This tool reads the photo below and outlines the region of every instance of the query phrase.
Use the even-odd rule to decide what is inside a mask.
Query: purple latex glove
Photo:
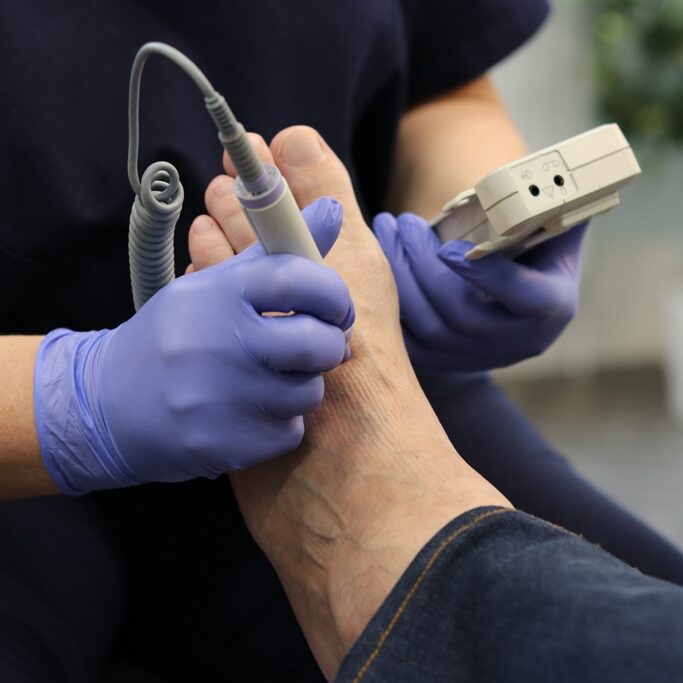
[[[474,245],[464,241],[441,242],[425,220],[413,214],[404,214],[396,218],[390,214],[380,214],[374,220],[373,229],[391,265],[399,292],[405,340],[413,363],[426,368],[465,371],[483,370],[506,366],[542,353],[559,335],[577,311],[581,265],[581,246],[586,226],[577,227],[540,245],[516,261],[495,253],[480,260],[468,261],[464,255]]]
[[[156,294],[130,320],[113,330],[79,333],[61,329],[49,334],[39,349],[35,373],[35,409],[39,439],[45,467],[62,492],[74,495],[100,489],[122,487],[148,482],[175,482],[197,477],[214,478],[230,470],[242,469],[296,448],[304,433],[303,415],[315,410],[323,398],[324,385],[321,373],[337,367],[344,359],[346,348],[344,330],[352,325],[354,314],[349,292],[343,280],[333,270],[293,255],[265,255],[261,247],[255,245],[238,256],[203,271],[180,277]],[[339,203],[324,197],[302,212],[323,254],[333,246],[341,228],[342,212]],[[293,312],[295,316],[263,317],[261,312]]]

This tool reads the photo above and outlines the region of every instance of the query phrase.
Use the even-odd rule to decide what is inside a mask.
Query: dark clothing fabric
[[[135,679],[175,683],[233,681],[324,683],[324,679],[313,659],[272,566],[250,536],[239,515],[226,477],[215,481],[197,480],[183,484],[138,487],[127,498],[107,494],[77,498],[55,497],[0,504],[0,680],[4,683],[95,683],[108,655],[141,675]]]
[[[643,575],[586,541],[523,513],[483,508],[459,517],[439,532],[412,562],[343,662],[336,682],[453,683],[577,683],[679,683],[683,669],[683,588]]]
[[[577,533],[645,573],[683,586],[683,555],[680,551],[590,484],[578,474],[567,460],[553,449],[519,410],[485,373],[473,373],[469,375],[423,372],[420,376],[421,385],[453,444],[470,465],[495,486],[519,509]]]
[[[407,106],[472,80],[525,40],[545,18],[546,0],[355,0],[341,3],[328,0],[187,3],[91,0],[66,7],[37,0],[9,0],[0,6],[3,118],[0,128],[0,182],[4,190],[0,225],[0,333],[42,333],[61,325],[84,330],[115,326],[133,313],[126,254],[128,216],[133,197],[126,178],[128,77],[135,52],[145,40],[165,40],[193,58],[227,99],[244,124],[268,138],[287,125],[304,122],[318,128],[349,168],[368,216],[382,209],[398,120]],[[165,673],[167,680],[321,680],[271,567],[247,534],[224,480],[143,487],[94,495],[78,501],[36,501],[0,505],[0,531],[4,560],[0,567],[0,656],[2,681],[88,681],[111,641],[108,625],[116,624],[125,606],[124,647]],[[150,58],[142,82],[140,170],[163,158],[179,167],[187,201],[175,239],[179,273],[187,266],[186,231],[193,217],[203,211],[203,188],[220,170],[220,148],[196,88],[178,68],[158,57]],[[487,446],[492,431],[475,432],[449,413],[465,409],[460,392],[453,404],[441,393],[438,404],[456,444],[495,473],[500,455],[526,468],[524,438],[516,441],[520,454]],[[546,513],[552,520],[558,505],[571,527],[573,490],[554,479],[563,499],[548,490]],[[672,560],[650,536],[640,551],[658,572]],[[527,435],[521,418],[489,396],[509,418],[509,429]],[[599,540],[611,537],[613,520],[606,516]],[[45,509],[55,533],[39,531]],[[96,576],[106,577],[108,588],[97,588]],[[508,475],[500,480],[519,489]]]
[[[38,0],[7,0],[0,8],[3,114],[0,130],[0,185],[4,189],[0,223],[0,333],[43,333],[60,326],[84,330],[115,326],[133,314],[126,253],[128,218],[133,197],[126,177],[128,79],[134,55],[144,41],[168,41],[198,63],[247,128],[269,137],[290,124],[310,124],[319,130],[349,168],[369,215],[382,209],[397,121],[408,103],[451,88],[476,77],[526,39],[548,12],[545,0],[345,0],[262,0],[258,2],[205,1],[192,3],[91,0],[66,6]],[[178,166],[187,202],[176,234],[177,272],[183,272],[188,262],[186,235],[191,220],[203,210],[203,193],[210,179],[222,172],[220,144],[195,85],[174,64],[153,55],[145,69],[142,86],[140,173],[151,162],[166,159]]]
[[[64,683],[95,680],[120,625],[122,605],[122,570],[120,554],[116,550],[106,521],[92,499],[74,499],[55,497],[3,503],[0,509],[0,681],[11,683],[35,682]]]
[[[13,583],[6,595],[0,626],[8,636],[0,637],[0,660],[11,657],[12,665],[41,667],[65,672],[61,679],[32,676],[2,678],[11,681],[89,681],[93,678],[73,676],[72,652],[85,642],[80,658],[107,651],[112,637],[101,625],[116,622],[123,603],[125,607],[124,632],[117,652],[163,675],[165,681],[214,681],[233,680],[323,682],[273,570],[243,525],[226,478],[213,481],[198,480],[177,485],[151,485],[122,492],[106,492],[80,499],[0,504],[0,543],[6,553],[0,581]],[[568,527],[650,574],[683,584],[683,558],[680,552],[580,479],[568,464],[550,448],[484,374],[445,378],[441,391],[430,386],[428,377],[420,377],[446,429],[465,458],[521,508]],[[67,595],[70,609],[95,611],[74,622],[78,638],[61,629],[57,638],[46,637],[55,632],[44,628],[44,606],[34,607],[36,600],[62,605]],[[91,588],[78,593],[79,576],[92,568],[121,577],[125,590],[113,583],[106,602]],[[34,562],[45,559],[44,573],[32,574],[31,562],[17,559],[27,554]],[[41,531],[44,505],[51,505],[49,531]],[[68,550],[62,551],[61,535],[53,534],[52,528],[69,537]],[[71,574],[77,579],[64,590],[61,586],[62,578]],[[61,643],[66,636],[72,641],[68,648]],[[106,554],[100,549],[103,543],[110,544]],[[85,520],[79,521],[75,511],[80,510]],[[29,530],[25,517],[35,521]],[[494,422],[498,429],[484,428]]]
[[[61,325],[84,330],[115,326],[133,313],[126,254],[128,216],[133,197],[126,178],[128,76],[135,52],[146,40],[163,40],[189,54],[225,96],[245,125],[269,138],[288,124],[307,123],[319,129],[350,170],[368,215],[382,209],[397,123],[406,106],[477,77],[527,38],[547,15],[546,0],[385,0],[338,2],[323,0],[188,3],[90,0],[65,7],[38,0],[9,0],[0,7],[3,119],[0,129],[0,182],[4,190],[0,219],[0,333],[43,333]],[[123,601],[126,606],[126,646],[184,678],[252,680],[314,680],[320,678],[270,566],[248,537],[223,481],[142,487],[63,503],[44,501],[0,505],[0,517],[8,532],[1,580],[9,597],[4,604],[4,627],[17,636],[0,640],[5,656],[30,663],[37,673],[2,676],[3,680],[41,680],[40,667],[53,672],[48,680],[92,681],[92,664],[108,646],[109,634],[84,616],[81,630],[51,628],[54,639],[44,637],[47,605],[54,611],[67,594],[75,610],[95,609],[101,623],[116,623]],[[203,211],[203,188],[221,170],[219,145],[196,88],[178,68],[159,57],[150,58],[142,82],[140,172],[152,161],[167,159],[179,168],[187,199],[175,240],[179,273],[187,265],[186,231],[192,218]],[[112,571],[122,564],[126,593],[112,586],[107,603],[94,599],[84,580],[81,600],[57,579],[69,573],[78,578],[90,565],[107,569],[91,530],[100,525],[100,542],[112,544]],[[18,532],[46,507],[78,553],[58,550],[59,535]],[[44,559],[43,572],[18,571],[11,559],[29,552]],[[80,526],[62,506],[81,510],[95,527]],[[29,608],[17,596],[29,592],[41,603]],[[83,644],[82,666],[72,654],[77,643]],[[261,643],[269,641],[269,657],[262,654]],[[95,525],[93,507],[105,517]]]

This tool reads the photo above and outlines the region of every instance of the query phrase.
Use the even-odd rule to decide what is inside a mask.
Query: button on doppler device
[[[237,120],[225,101],[195,64],[173,47],[159,42],[146,43],[138,52],[132,68],[129,92],[129,128],[128,173],[130,184],[136,196],[131,213],[129,229],[129,257],[132,289],[136,311],[160,289],[174,279],[175,270],[173,241],[175,227],[182,207],[183,190],[176,167],[167,162],[157,162],[148,167],[140,180],[137,167],[139,140],[139,104],[141,73],[149,54],[159,54],[173,61],[191,77],[203,95],[206,107],[218,129],[218,137],[239,174],[235,184],[236,194],[266,253],[289,253],[322,263],[321,255],[285,180],[275,166],[263,164],[255,152],[242,125]]]
[[[475,260],[499,251],[514,257],[543,242],[585,222],[593,216],[607,212],[619,204],[618,190],[640,174],[641,170],[634,154],[618,125],[610,124],[599,127],[519,160],[488,175],[473,188],[459,195],[445,205],[442,214],[431,223],[442,241],[463,240],[474,242],[475,246],[467,253],[467,259]]]

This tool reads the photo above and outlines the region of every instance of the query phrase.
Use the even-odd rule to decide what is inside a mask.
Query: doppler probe
[[[204,96],[205,105],[218,129],[218,137],[237,170],[235,189],[238,199],[266,253],[291,253],[322,264],[322,257],[286,181],[275,165],[263,163],[254,151],[242,124],[238,122],[223,96],[215,90],[200,69],[177,49],[160,42],[151,42],[142,46],[135,57],[130,78],[128,119],[129,123],[128,177],[136,197],[131,212],[129,228],[129,262],[134,303],[137,310],[160,289],[175,278],[175,267],[173,241],[175,227],[181,211],[184,194],[177,169],[170,163],[162,161],[151,164],[139,179],[138,171],[140,82],[144,64],[150,54],[159,54],[171,60],[190,76]]]

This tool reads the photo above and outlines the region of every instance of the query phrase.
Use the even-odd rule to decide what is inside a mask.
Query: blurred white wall
[[[502,372],[507,376],[550,374],[588,374],[599,368],[657,362],[661,356],[663,329],[662,316],[663,302],[671,291],[683,286],[683,221],[679,199],[683,199],[683,149],[658,150],[647,149],[632,140],[644,173],[641,178],[622,192],[622,205],[611,213],[594,221],[586,249],[581,310],[578,317],[552,349],[546,355]],[[593,104],[596,91],[591,62],[591,28],[584,5],[571,0],[556,0],[554,13],[544,29],[533,41],[495,70],[494,77],[513,116],[519,125],[532,149],[538,149],[602,123]]]

